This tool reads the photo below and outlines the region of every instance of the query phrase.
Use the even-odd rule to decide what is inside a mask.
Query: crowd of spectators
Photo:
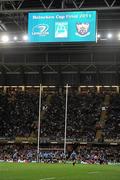
[[[5,93],[0,92],[0,137],[14,137],[12,138],[19,137],[37,137],[37,127],[39,107],[39,92],[11,90]],[[96,124],[99,124],[102,106],[102,104],[104,101],[104,95],[95,93],[80,94],[73,92],[68,95],[67,120],[67,139],[78,139],[88,141],[94,141],[96,134]],[[41,121],[41,138],[49,138],[54,140],[57,139],[64,139],[65,121],[65,94],[59,94],[57,93],[50,95],[49,102],[45,103],[48,96],[46,92],[46,94],[42,94],[42,111],[44,115]],[[107,139],[120,139],[120,94],[114,94],[110,96],[110,103],[107,110],[107,119],[104,128],[103,126],[104,137]]]
[[[81,94],[83,95],[77,94],[69,94],[68,99],[68,105],[67,110],[68,114],[67,119],[67,139],[74,138],[72,139],[81,138],[88,141],[93,141],[95,137],[96,132],[96,128],[95,127],[97,122],[100,120],[101,108],[104,96],[101,94],[94,94],[88,93],[90,94]],[[42,133],[45,136],[60,138],[58,137],[64,137],[65,115],[65,96],[63,95],[53,95],[51,99],[51,103],[49,107],[47,108],[44,121],[42,123]]]
[[[69,161],[76,160],[80,163],[86,164],[103,163],[120,163],[120,146],[115,147],[113,146],[106,146],[102,147],[94,146],[89,147],[89,146],[78,147],[79,150],[73,150],[69,152],[69,150],[65,155],[62,150],[50,150],[44,151],[46,150],[41,150],[38,156],[40,162],[64,162],[65,160]],[[35,146],[27,145],[4,145],[0,146],[0,161],[11,161],[22,162],[36,162],[37,160],[37,151]]]
[[[37,136],[37,127],[39,103],[39,93],[26,92],[20,91],[9,91],[5,93],[0,93],[0,137],[17,137],[15,136],[24,137]],[[94,141],[96,131],[95,127],[96,123],[100,118],[101,108],[101,104],[103,100],[103,95],[99,94],[91,93],[83,95],[78,94],[74,93],[70,93],[68,98],[67,129],[67,138],[80,138],[84,139],[88,141]],[[42,97],[42,111],[44,111],[44,118],[41,122],[41,137],[48,137],[53,139],[56,138],[64,138],[65,108],[65,94],[60,95],[58,94],[51,95],[50,101],[47,105],[44,103],[46,99],[45,93]]]
[[[100,163],[101,161],[104,162],[112,162],[112,163],[116,162],[120,162],[120,146],[103,146],[105,147],[99,146],[94,146],[92,147],[86,147],[80,148],[80,156],[82,160],[82,161],[87,162],[91,161],[90,162],[92,163],[97,162],[99,161]]]
[[[24,93],[26,92],[18,91],[9,91],[11,92],[1,93],[0,94],[0,133],[0,137],[7,137],[26,136],[24,137],[30,136],[33,132],[34,134],[34,128],[37,128],[35,127],[34,126],[34,121],[37,121],[38,119],[38,94]]]
[[[0,137],[10,138],[21,137],[37,137],[37,128],[39,108],[39,92],[25,91],[14,90],[14,91],[11,90],[6,92],[0,92]],[[67,140],[78,140],[91,142],[94,141],[96,134],[96,126],[100,121],[100,117],[102,109],[105,96],[104,94],[91,93],[83,94],[73,92],[68,94],[67,119]],[[50,95],[46,93],[42,95],[42,102],[41,125],[41,132],[40,134],[41,138],[48,138],[54,140],[64,139],[65,121],[65,94],[54,93]],[[98,147],[85,147],[83,146],[72,152],[69,152],[65,155],[62,150],[44,151],[40,151],[39,160],[44,162],[51,161],[61,161],[65,159],[69,160],[73,159],[73,154],[77,160],[83,163],[98,163],[105,162],[103,163],[114,162],[120,162],[120,146]],[[102,130],[103,130],[105,139],[113,139],[115,140],[120,139],[120,94],[111,94],[110,97],[110,102],[107,108],[107,117],[105,125]],[[15,161],[36,161],[37,155],[36,147],[28,145],[17,145],[0,145],[0,161],[8,161],[6,160]]]
[[[120,95],[118,94],[114,94],[110,96],[110,102],[109,106],[107,110],[107,119],[104,129],[104,135],[105,139],[107,139],[120,140]]]

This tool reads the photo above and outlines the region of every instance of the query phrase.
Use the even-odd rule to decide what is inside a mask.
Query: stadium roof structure
[[[0,38],[6,34],[10,36],[19,36],[22,38],[23,34],[27,34],[28,12],[53,11],[63,11],[86,10],[97,10],[98,18],[98,34],[100,34],[97,43],[58,43],[46,44],[21,42],[9,43],[0,43],[0,85],[21,85],[25,84],[30,85],[36,85],[40,83],[51,85],[61,85],[67,83],[74,85],[94,85],[98,84],[107,85],[120,85],[120,0],[0,0]]]
[[[15,32],[23,31],[22,32],[27,30],[27,13],[29,12],[52,11],[56,11],[85,10],[97,10],[98,12],[98,27],[99,29],[103,29],[103,25],[105,24],[104,29],[107,27],[108,30],[111,27],[107,26],[109,24],[104,23],[104,22],[112,20],[113,21],[119,19],[120,1],[118,0],[90,0],[92,1],[86,0],[1,0],[0,3],[0,31],[4,31]]]

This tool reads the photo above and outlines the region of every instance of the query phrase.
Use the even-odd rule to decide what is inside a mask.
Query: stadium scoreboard
[[[70,11],[68,12],[43,12],[29,13],[28,16],[28,36],[29,42],[48,42],[46,43],[53,42],[96,42],[96,11]]]

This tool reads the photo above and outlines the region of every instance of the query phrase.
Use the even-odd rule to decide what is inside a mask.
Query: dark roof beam
[[[3,21],[0,21],[0,30],[3,31],[7,31],[7,30],[6,26],[1,22]]]

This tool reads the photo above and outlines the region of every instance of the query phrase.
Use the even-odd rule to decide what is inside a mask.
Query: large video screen
[[[96,11],[73,11],[71,12],[45,12],[29,13],[28,18],[28,34],[29,42],[77,42],[96,42]]]

